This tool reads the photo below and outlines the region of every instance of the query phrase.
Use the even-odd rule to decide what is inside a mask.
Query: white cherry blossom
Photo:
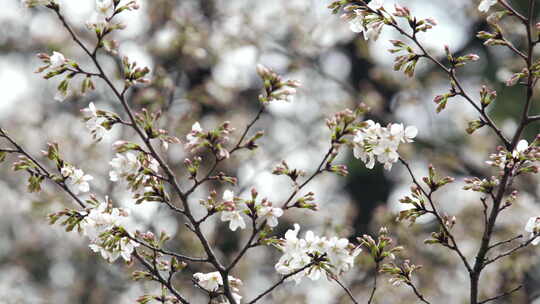
[[[353,248],[347,239],[334,237],[330,239],[323,237],[316,236],[312,231],[308,231],[303,239],[298,237],[300,226],[296,223],[293,230],[288,230],[285,234],[284,238],[280,244],[280,248],[283,254],[275,266],[276,271],[282,275],[286,275],[297,271],[313,262],[313,257],[325,257],[325,259],[292,276],[291,279],[298,284],[305,275],[312,280],[317,280],[322,277],[326,277],[327,269],[332,269],[333,274],[336,275],[349,270],[353,267],[355,258],[361,251],[360,247]]]
[[[217,272],[205,273],[207,274],[201,273],[195,273],[193,276],[201,287],[208,291],[217,291],[220,285],[223,285],[223,281],[222,277],[220,273],[216,271]]]
[[[536,238],[530,243],[533,245],[538,245],[540,242],[540,237],[539,239],[538,234],[540,231],[540,217],[531,217],[526,224],[526,225],[524,229],[525,231],[530,233],[530,238]]]
[[[274,207],[270,206],[261,206],[257,211],[257,215],[262,218],[266,219],[267,221],[268,226],[272,227],[276,227],[278,224],[278,218],[282,216],[284,212],[281,208]]]
[[[80,193],[84,193],[89,192],[90,188],[88,181],[94,180],[92,176],[84,174],[83,170],[79,169],[73,167],[68,165],[61,169],[61,174],[66,178],[65,182],[69,189],[76,195]]]
[[[192,126],[191,132],[186,136],[187,141],[186,145],[186,149],[190,151],[193,151],[202,141],[200,137],[199,136],[203,131],[199,122],[195,122]]]
[[[59,52],[54,51],[52,55],[50,57],[50,64],[49,68],[53,70],[54,70],[58,69],[64,65],[67,61],[63,54]]]
[[[113,7],[113,0],[96,0],[96,11],[101,14],[108,14]]]
[[[478,7],[479,11],[483,12],[487,12],[493,5],[497,4],[498,1],[496,0],[482,0],[479,5]]]
[[[393,164],[399,160],[399,155],[397,151],[401,143],[411,143],[419,131],[413,126],[404,127],[403,124],[390,124],[386,127],[382,127],[381,125],[370,120],[368,120],[365,127],[358,130],[353,140],[354,144],[353,152],[355,157],[362,160],[366,164],[366,168],[373,169],[376,160],[384,165],[385,169],[390,170]]]
[[[100,140],[106,134],[107,130],[102,124],[107,121],[107,119],[98,115],[97,110],[93,102],[91,102],[88,107],[81,110],[85,118],[86,122],[86,126],[96,140]]]
[[[128,152],[124,154],[117,154],[115,158],[111,160],[109,164],[111,165],[112,169],[109,173],[110,181],[118,181],[122,178],[138,173],[141,166],[136,154],[132,152]]]
[[[517,145],[515,149],[512,153],[512,156],[515,158],[519,158],[529,147],[529,145],[527,141],[525,140],[520,140]]]

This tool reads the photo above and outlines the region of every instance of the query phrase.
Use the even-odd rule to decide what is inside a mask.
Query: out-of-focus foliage
[[[483,164],[497,140],[488,130],[481,129],[471,137],[466,134],[466,122],[476,117],[470,108],[458,98],[451,100],[443,113],[436,115],[433,97],[447,90],[447,79],[429,64],[419,63],[416,79],[411,80],[392,70],[388,39],[396,34],[385,30],[377,43],[368,44],[349,30],[347,23],[330,14],[326,2],[315,0],[230,1],[208,0],[142,0],[140,10],[126,14],[127,29],[116,35],[121,45],[119,52],[152,69],[152,85],[134,89],[128,100],[136,108],[164,109],[163,128],[181,138],[196,120],[211,127],[227,119],[240,131],[257,111],[260,84],[254,68],[259,61],[292,79],[298,79],[304,84],[294,103],[271,105],[256,128],[267,130],[257,154],[242,153],[219,170],[238,175],[240,187],[245,192],[255,185],[261,194],[275,201],[282,201],[288,196],[286,180],[271,175],[272,167],[283,159],[296,168],[313,171],[327,147],[328,132],[323,123],[327,115],[364,102],[372,107],[372,118],[382,122],[395,120],[416,125],[420,131],[416,146],[407,146],[403,154],[420,173],[431,162],[445,173],[459,177],[456,183],[441,191],[437,198],[447,211],[458,216],[457,235],[466,255],[472,256],[482,232],[478,218],[481,208],[477,195],[461,190],[465,176],[493,174]],[[89,62],[74,45],[60,23],[44,11],[23,9],[18,0],[4,0],[0,23],[0,122],[37,157],[49,141],[59,142],[66,158],[94,176],[98,194],[111,196],[124,207],[131,208],[134,203],[121,188],[107,182],[108,164],[113,155],[111,145],[115,140],[135,138],[133,133],[115,130],[96,144],[84,127],[79,110],[92,102],[104,109],[120,109],[111,94],[98,82],[96,91],[82,97],[73,97],[61,104],[54,101],[55,81],[45,82],[33,72],[39,65],[34,53],[57,50],[84,64]],[[47,225],[45,215],[73,203],[57,189],[47,185],[43,194],[28,194],[20,175],[7,174],[8,167],[0,167],[0,191],[2,195],[0,215],[0,294],[10,303],[132,303],[142,292],[156,286],[132,283],[122,265],[110,266],[89,250],[84,240]],[[319,233],[332,232],[348,238],[376,231],[386,225],[415,262],[424,266],[418,280],[427,296],[438,295],[436,303],[457,303],[466,298],[468,284],[458,260],[444,249],[421,245],[436,225],[432,218],[422,217],[415,226],[406,227],[394,221],[400,209],[398,201],[408,190],[411,181],[404,168],[396,166],[388,173],[380,168],[369,172],[360,161],[350,159],[347,183],[335,176],[323,176],[308,187],[317,191],[321,212],[301,211],[282,219],[278,228],[283,232],[299,220]],[[422,38],[442,57],[445,43],[456,53],[477,52],[483,59],[466,67],[463,73],[464,82],[473,89],[486,82],[499,92],[493,116],[507,134],[516,128],[515,119],[519,114],[514,100],[520,100],[522,92],[518,87],[503,87],[510,71],[497,67],[500,62],[512,67],[509,51],[490,48],[487,52],[474,34],[487,26],[471,1],[432,1],[414,0],[406,3],[418,17],[437,17],[440,25]],[[524,303],[526,298],[537,296],[537,275],[532,269],[538,257],[531,250],[517,258],[511,258],[486,270],[483,278],[492,284],[481,287],[485,293],[505,290],[528,277],[528,292],[513,296],[512,303]],[[197,248],[182,225],[167,209],[144,203],[133,210],[136,227],[150,227],[175,235],[172,244],[188,253]],[[239,267],[246,297],[251,298],[275,279],[272,261],[277,261],[280,253],[256,248]],[[327,282],[305,282],[297,288],[281,288],[265,303],[348,303],[340,288]],[[540,179],[531,177],[519,181],[523,191],[513,207],[513,217],[504,217],[496,233],[500,238],[520,229],[531,213],[539,214]],[[84,25],[93,8],[94,0],[64,1],[68,19],[88,44],[94,40]],[[236,237],[217,220],[203,227],[224,256],[230,256],[240,245]],[[359,300],[369,296],[373,265],[367,260],[361,260],[357,269],[346,276]],[[380,287],[385,303],[403,303],[415,301],[407,289],[397,289],[384,281]],[[173,144],[167,154],[175,170],[183,170],[184,149]],[[121,62],[103,54],[108,74],[115,75]],[[195,194],[204,199],[209,188],[219,188],[217,183]],[[527,136],[533,136],[539,131],[529,128]]]

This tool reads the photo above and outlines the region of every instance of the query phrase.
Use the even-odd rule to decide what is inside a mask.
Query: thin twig
[[[251,301],[247,302],[247,304],[253,304],[255,303],[272,291],[287,280],[289,278],[299,273],[312,266],[317,262],[313,261],[312,262],[301,268],[291,273],[284,276],[278,281]]]
[[[482,304],[497,300],[504,297],[508,296],[515,292],[519,290],[524,286],[520,285],[519,286],[513,289],[503,293],[497,296],[480,301],[479,304]]]
[[[357,304],[359,303],[354,297],[350,289],[341,282],[340,281],[337,277],[333,276],[332,278],[347,294],[353,303]],[[371,297],[370,300],[371,302]],[[368,303],[370,303],[369,301]]]

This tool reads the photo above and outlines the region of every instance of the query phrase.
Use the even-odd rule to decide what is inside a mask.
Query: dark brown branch
[[[159,270],[146,261],[143,257],[141,257],[137,250],[134,250],[133,255],[154,277],[154,280],[158,281],[160,283],[164,286],[180,301],[184,304],[190,304],[174,287],[170,282],[170,281],[163,278],[159,272]]]

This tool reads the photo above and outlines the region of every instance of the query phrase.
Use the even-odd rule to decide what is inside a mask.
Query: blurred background
[[[462,190],[464,177],[483,177],[497,174],[483,163],[495,149],[498,140],[485,128],[470,136],[465,133],[467,122],[476,118],[474,111],[462,99],[452,99],[445,111],[436,115],[433,97],[448,91],[448,79],[432,65],[420,60],[414,79],[393,71],[389,40],[400,37],[386,28],[377,42],[367,42],[350,31],[348,24],[325,8],[330,1],[310,0],[233,0],[141,0],[141,9],[121,15],[128,28],[113,35],[120,43],[120,54],[151,68],[153,84],[133,90],[129,100],[135,109],[164,110],[163,127],[182,139],[196,120],[207,130],[228,119],[240,131],[256,114],[261,85],[254,68],[260,62],[282,74],[287,79],[298,79],[304,84],[294,102],[273,104],[253,129],[266,131],[260,150],[239,153],[218,169],[239,177],[239,185],[232,190],[244,197],[253,186],[273,203],[283,201],[292,191],[287,178],[271,175],[272,167],[284,158],[290,166],[312,172],[328,148],[329,134],[324,120],[332,114],[363,102],[373,108],[369,118],[382,122],[401,122],[419,127],[416,144],[404,146],[400,154],[412,164],[417,176],[424,176],[430,162],[444,174],[456,177],[457,181],[439,192],[436,198],[442,210],[457,217],[456,234],[466,256],[473,258],[482,233],[481,206],[478,194]],[[0,124],[38,158],[48,142],[58,142],[65,158],[95,177],[91,187],[98,197],[111,196],[117,205],[132,210],[132,229],[165,231],[174,236],[169,248],[197,254],[200,248],[179,217],[158,205],[146,204],[135,206],[125,186],[108,182],[109,161],[114,155],[110,144],[119,139],[136,139],[131,131],[116,127],[99,143],[93,142],[79,111],[93,101],[97,107],[122,113],[116,100],[100,81],[95,92],[58,103],[53,98],[59,79],[46,81],[34,72],[40,64],[35,53],[59,51],[89,70],[93,67],[48,9],[24,9],[19,0],[3,0],[0,15]],[[0,165],[0,303],[132,303],[145,292],[159,291],[158,285],[131,282],[128,274],[138,266],[127,267],[119,262],[111,265],[89,250],[87,239],[47,224],[46,214],[75,205],[50,184],[39,194],[27,194],[24,174],[12,173],[8,162]],[[343,178],[328,175],[317,178],[305,191],[314,190],[321,211],[315,212],[293,210],[281,219],[275,233],[281,235],[297,221],[304,231],[354,238],[363,234],[376,234],[381,226],[386,226],[414,263],[425,266],[416,277],[419,288],[432,303],[466,303],[469,279],[460,261],[445,248],[422,245],[438,225],[427,215],[410,227],[394,222],[401,207],[398,199],[407,194],[412,181],[402,166],[396,164],[390,172],[377,165],[372,171],[346,152],[338,159],[349,166],[350,176]],[[440,57],[445,43],[458,55],[476,53],[482,58],[459,72],[471,95],[477,97],[480,86],[485,83],[499,92],[491,114],[507,136],[515,130],[524,94],[523,88],[503,86],[512,73],[521,69],[520,63],[504,48],[485,48],[474,34],[488,26],[477,10],[478,1],[465,0],[445,1],[408,0],[406,4],[417,18],[435,17],[440,24],[420,38]],[[531,303],[540,293],[540,266],[536,247],[487,268],[483,275],[482,295],[488,297],[525,283],[524,289],[498,303]],[[513,186],[522,190],[517,203],[501,217],[497,227],[497,240],[520,234],[529,216],[540,215],[538,175],[519,178]],[[252,250],[233,275],[243,280],[242,294],[248,300],[278,279],[273,266],[280,256],[276,249],[266,248]],[[330,282],[304,280],[301,285],[285,284],[261,303],[350,303],[340,287]],[[246,236],[238,232],[232,234],[216,216],[203,226],[219,253],[224,260],[234,254]],[[96,42],[84,25],[94,10],[94,0],[59,1],[68,20],[87,46]],[[358,300],[369,297],[374,265],[362,257],[355,268],[344,277]],[[382,279],[376,303],[415,303],[415,298],[407,287],[393,287]],[[191,264],[185,275],[176,277],[178,289],[194,298],[194,303],[204,303],[200,293],[190,287],[190,274],[208,270]],[[180,145],[173,145],[166,154],[174,170],[181,174],[186,153]],[[100,58],[110,76],[119,76],[119,58],[104,54]],[[522,47],[522,27],[509,20],[504,24],[517,47]],[[193,195],[193,205],[211,190],[225,190],[217,184],[210,184]],[[530,141],[540,130],[539,123],[529,125],[525,135]],[[540,103],[537,99],[532,113],[540,112]],[[520,11],[526,1],[513,1]]]

